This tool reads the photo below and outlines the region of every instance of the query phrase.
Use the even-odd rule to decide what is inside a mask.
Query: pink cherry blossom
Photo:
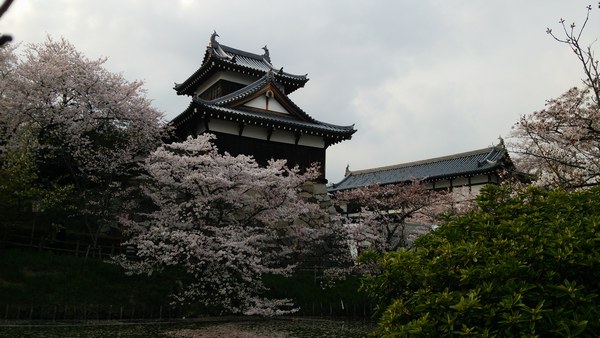
[[[263,273],[286,274],[293,271],[299,251],[307,243],[320,238],[323,233],[318,226],[327,215],[318,205],[305,201],[299,194],[305,181],[318,177],[318,170],[312,168],[301,174],[297,168],[288,168],[284,160],[273,160],[265,167],[260,167],[251,156],[220,154],[211,142],[213,135],[201,135],[182,142],[161,146],[146,159],[144,167],[147,174],[140,184],[144,194],[151,202],[151,210],[123,218],[128,228],[131,244],[136,246],[138,261],[120,260],[131,273],[151,273],[169,266],[180,266],[194,281],[184,286],[174,297],[178,302],[195,301],[213,308],[221,308],[228,312],[263,315],[283,314],[294,310],[291,301],[285,299],[275,300],[260,296],[265,289],[262,280]]]

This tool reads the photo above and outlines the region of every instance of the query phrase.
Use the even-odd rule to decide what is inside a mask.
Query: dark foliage
[[[377,334],[381,336],[442,336],[465,335],[488,336],[595,336],[600,330],[600,305],[598,301],[600,273],[598,268],[600,261],[600,188],[571,192],[557,190],[549,191],[532,188],[515,194],[508,187],[488,187],[479,198],[480,210],[455,219],[432,233],[417,240],[413,249],[387,253],[379,258],[380,272],[364,281],[364,289],[377,301],[380,320]]]

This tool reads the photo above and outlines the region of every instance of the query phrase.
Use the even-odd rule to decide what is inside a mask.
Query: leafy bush
[[[379,273],[366,279],[362,286],[378,304],[379,325],[376,334],[380,336],[439,336],[462,335],[491,336],[595,336],[600,330],[600,305],[599,301],[600,261],[600,188],[575,192],[549,191],[532,188],[514,195],[508,187],[488,187],[479,198],[479,210],[452,220],[435,231],[418,239],[412,249],[388,253],[379,257]]]

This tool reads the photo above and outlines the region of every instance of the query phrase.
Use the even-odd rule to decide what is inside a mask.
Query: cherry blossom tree
[[[594,58],[594,52],[590,46],[582,46],[581,41],[582,34],[588,22],[592,7],[588,6],[587,17],[579,30],[575,24],[567,25],[563,19],[559,20],[565,38],[555,34],[550,28],[546,30],[554,39],[569,46],[583,66],[584,75],[582,88],[572,88],[559,97],[548,101],[544,109],[522,116],[511,132],[511,150],[517,154],[515,161],[520,170],[533,174],[537,179],[537,184],[544,186],[560,186],[568,188],[575,188],[600,183],[600,106],[600,76],[598,60]]]
[[[336,203],[347,210],[346,224],[351,233],[351,240],[357,249],[371,249],[380,253],[397,250],[408,245],[418,236],[431,230],[432,226],[439,222],[444,215],[450,213],[463,213],[472,206],[472,197],[459,194],[452,194],[445,191],[435,191],[425,188],[418,179],[406,184],[375,185],[338,192],[335,197]]]
[[[16,55],[13,47],[3,48],[0,63],[0,142],[0,156],[25,147],[34,152],[40,176],[61,181],[65,185],[72,185],[79,201],[78,210],[79,219],[87,228],[94,243],[102,229],[111,224],[115,225],[119,206],[115,199],[126,181],[138,172],[140,158],[155,149],[160,144],[164,126],[162,113],[152,108],[139,81],[129,82],[120,74],[112,73],[104,68],[106,58],[91,60],[87,58],[65,39],[55,40],[49,37],[44,43],[27,45],[22,55]]]
[[[319,175],[315,167],[302,174],[296,169],[289,169],[284,160],[271,160],[266,167],[260,167],[253,158],[243,155],[220,154],[211,142],[214,136],[205,134],[185,141],[162,146],[146,159],[144,167],[146,174],[141,180],[141,188],[147,200],[145,209],[124,219],[130,238],[129,243],[137,248],[137,261],[121,257],[118,261],[132,273],[153,273],[168,267],[180,267],[189,279],[174,296],[178,302],[192,301],[211,308],[233,313],[268,315],[282,314],[292,310],[290,299],[267,299],[261,295],[266,290],[260,278],[265,274],[287,274],[293,270],[296,256],[301,247],[321,237],[327,215],[317,204],[310,203],[300,197],[300,190],[305,182]]]

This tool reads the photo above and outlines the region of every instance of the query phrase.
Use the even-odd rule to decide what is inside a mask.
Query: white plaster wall
[[[267,100],[266,96],[260,96],[250,101],[245,103],[244,106],[261,109],[267,110]],[[286,114],[290,114],[275,98],[270,98],[268,104],[268,111],[271,111]]]
[[[273,111],[286,114],[290,114],[289,113],[276,99],[270,99],[269,102],[269,111]]]
[[[261,96],[245,103],[244,106],[260,109],[266,109],[266,98],[265,96]]]
[[[477,184],[481,184],[488,183],[488,179],[487,175],[479,175],[471,178],[471,184],[473,185]]]
[[[224,133],[237,135],[239,132],[239,128],[238,124],[233,122],[215,119],[211,119],[209,122],[209,130],[211,131],[215,131]]]
[[[450,186],[450,181],[448,180],[443,180],[439,181],[436,181],[435,184],[435,188],[438,189],[445,188],[449,188]]]
[[[423,185],[425,189],[433,189],[433,184],[429,182],[425,182]]]
[[[323,148],[325,147],[325,142],[323,137],[316,136],[312,135],[302,135],[299,140],[298,144],[304,146]]]
[[[295,134],[291,132],[279,130],[274,130],[271,137],[271,141],[284,143],[291,144],[295,144]]]
[[[458,177],[460,178],[455,178],[452,183],[454,187],[462,186],[467,185],[469,184],[468,178],[462,177]]]
[[[208,126],[208,132],[212,131],[235,135],[239,135],[239,124],[235,122],[216,119],[210,119]],[[256,139],[267,140],[268,138],[268,129],[264,127],[252,125],[246,125],[242,132],[242,136]],[[270,141],[291,144],[295,144],[296,140],[296,134],[290,131],[274,130],[271,135]],[[319,148],[324,148],[325,142],[322,137],[311,135],[302,135],[298,142],[299,145]],[[197,133],[199,134],[207,130],[202,123],[197,126]]]

